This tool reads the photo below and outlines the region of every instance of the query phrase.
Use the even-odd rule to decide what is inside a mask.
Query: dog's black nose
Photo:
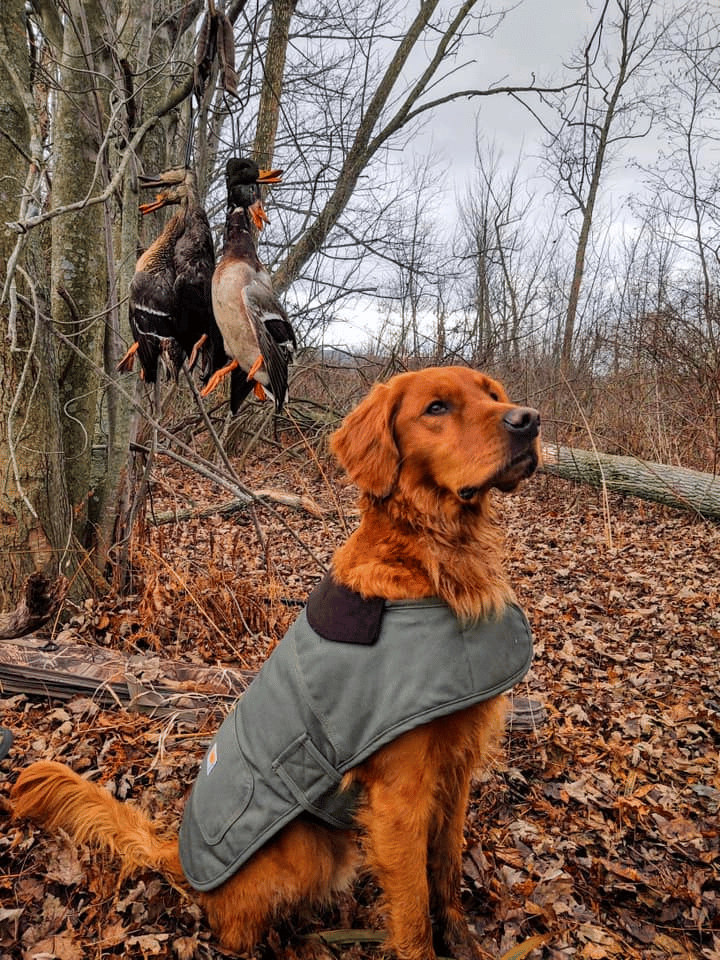
[[[540,419],[540,415],[538,411],[532,408],[522,407],[514,407],[506,413],[503,419],[506,428],[510,434],[516,437],[526,439],[531,439],[537,436],[539,432]]]

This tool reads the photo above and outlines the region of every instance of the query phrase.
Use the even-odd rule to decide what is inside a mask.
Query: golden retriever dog
[[[327,903],[333,894],[347,888],[361,864],[375,876],[382,890],[388,949],[402,960],[434,960],[436,943],[462,960],[484,956],[470,932],[460,905],[463,830],[472,771],[486,759],[504,723],[504,697],[492,692],[483,699],[402,731],[342,772],[340,791],[350,791],[358,798],[352,827],[341,830],[302,810],[213,889],[193,889],[181,864],[181,841],[156,826],[132,803],[121,802],[58,762],[35,762],[21,773],[13,789],[14,814],[53,829],[63,828],[78,842],[93,842],[118,857],[124,874],[153,868],[200,903],[217,938],[227,949],[250,951],[275,923],[301,905]],[[435,597],[462,630],[502,616],[515,599],[502,563],[502,540],[491,502],[493,490],[511,492],[538,467],[539,414],[534,409],[511,404],[501,384],[481,373],[457,365],[404,373],[374,387],[331,437],[332,452],[360,490],[360,525],[333,556],[332,579],[360,598],[382,598],[387,609]],[[398,690],[415,671],[414,656],[402,661]],[[333,709],[343,711],[343,684],[332,691]],[[266,706],[271,714],[283,708],[276,702]]]

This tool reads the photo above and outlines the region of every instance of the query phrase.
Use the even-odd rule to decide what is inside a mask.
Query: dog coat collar
[[[386,603],[383,598],[366,598],[335,581],[331,575],[327,575],[310,594],[306,608],[307,619],[312,629],[326,640],[367,645],[372,645],[378,640]]]
[[[305,811],[340,829],[352,827],[356,796],[338,789],[343,775],[389,741],[418,726],[505,692],[526,674],[532,658],[532,636],[522,609],[509,604],[501,616],[468,625],[459,622],[450,608],[438,599],[385,603],[375,644],[330,642],[313,629],[304,609],[223,723],[203,761],[185,809],[179,837],[180,862],[191,886],[204,891],[217,887],[234,874],[245,861],[286,824]]]

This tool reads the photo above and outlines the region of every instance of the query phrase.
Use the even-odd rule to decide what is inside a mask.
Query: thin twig
[[[582,420],[593,450],[597,462],[601,477],[601,485],[603,509],[603,513],[608,547],[612,548],[613,544],[612,519],[607,485],[603,468],[591,429],[580,403],[568,380],[563,376],[566,387],[570,390],[570,393]]]
[[[203,420],[217,452],[231,477],[239,484],[240,482],[236,472],[231,463],[214,427],[195,383],[191,375],[186,362],[184,362],[182,367],[184,375],[192,393],[197,407]]]
[[[7,418],[7,426],[8,448],[13,470],[13,475],[19,495],[33,518],[37,521],[38,515],[26,494],[20,478],[19,468],[17,463],[13,425],[16,411],[20,402],[20,398],[29,376],[29,370],[34,358],[40,323],[40,313],[34,285],[27,274],[21,267],[16,267],[28,284],[31,292],[34,322],[32,335],[16,390],[11,402]],[[26,403],[26,409],[30,409],[30,403],[39,381],[39,377],[32,386],[31,396]]]

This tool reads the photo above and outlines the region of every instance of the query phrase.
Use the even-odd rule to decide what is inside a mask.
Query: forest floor
[[[493,958],[701,958],[720,960],[720,527],[649,503],[612,496],[605,505],[597,492],[541,475],[514,496],[499,498],[513,583],[535,631],[535,663],[515,695],[540,701],[545,711],[533,729],[509,729],[497,762],[475,782],[467,818],[463,899],[483,949]],[[0,769],[0,958],[217,958],[231,955],[218,948],[197,909],[155,875],[119,880],[116,864],[8,817],[6,796],[21,767],[36,759],[61,759],[176,827],[187,791],[218,717],[151,716],[81,698],[63,702],[15,695],[0,700],[2,723],[14,731],[15,745]],[[243,481],[253,489],[269,486],[311,498],[322,510],[319,516],[281,505],[157,526],[147,523],[134,548],[139,591],[131,597],[66,605],[56,639],[242,669],[257,668],[292,619],[335,549],[355,523],[353,490],[335,472],[293,457],[273,454],[243,469]],[[366,878],[341,904],[307,923],[302,933],[383,927],[373,884]],[[216,503],[218,494],[203,480],[172,467],[160,471],[152,492],[155,513]],[[335,942],[328,949],[345,960],[381,957],[381,946]],[[274,931],[260,953],[290,951],[285,929]]]

